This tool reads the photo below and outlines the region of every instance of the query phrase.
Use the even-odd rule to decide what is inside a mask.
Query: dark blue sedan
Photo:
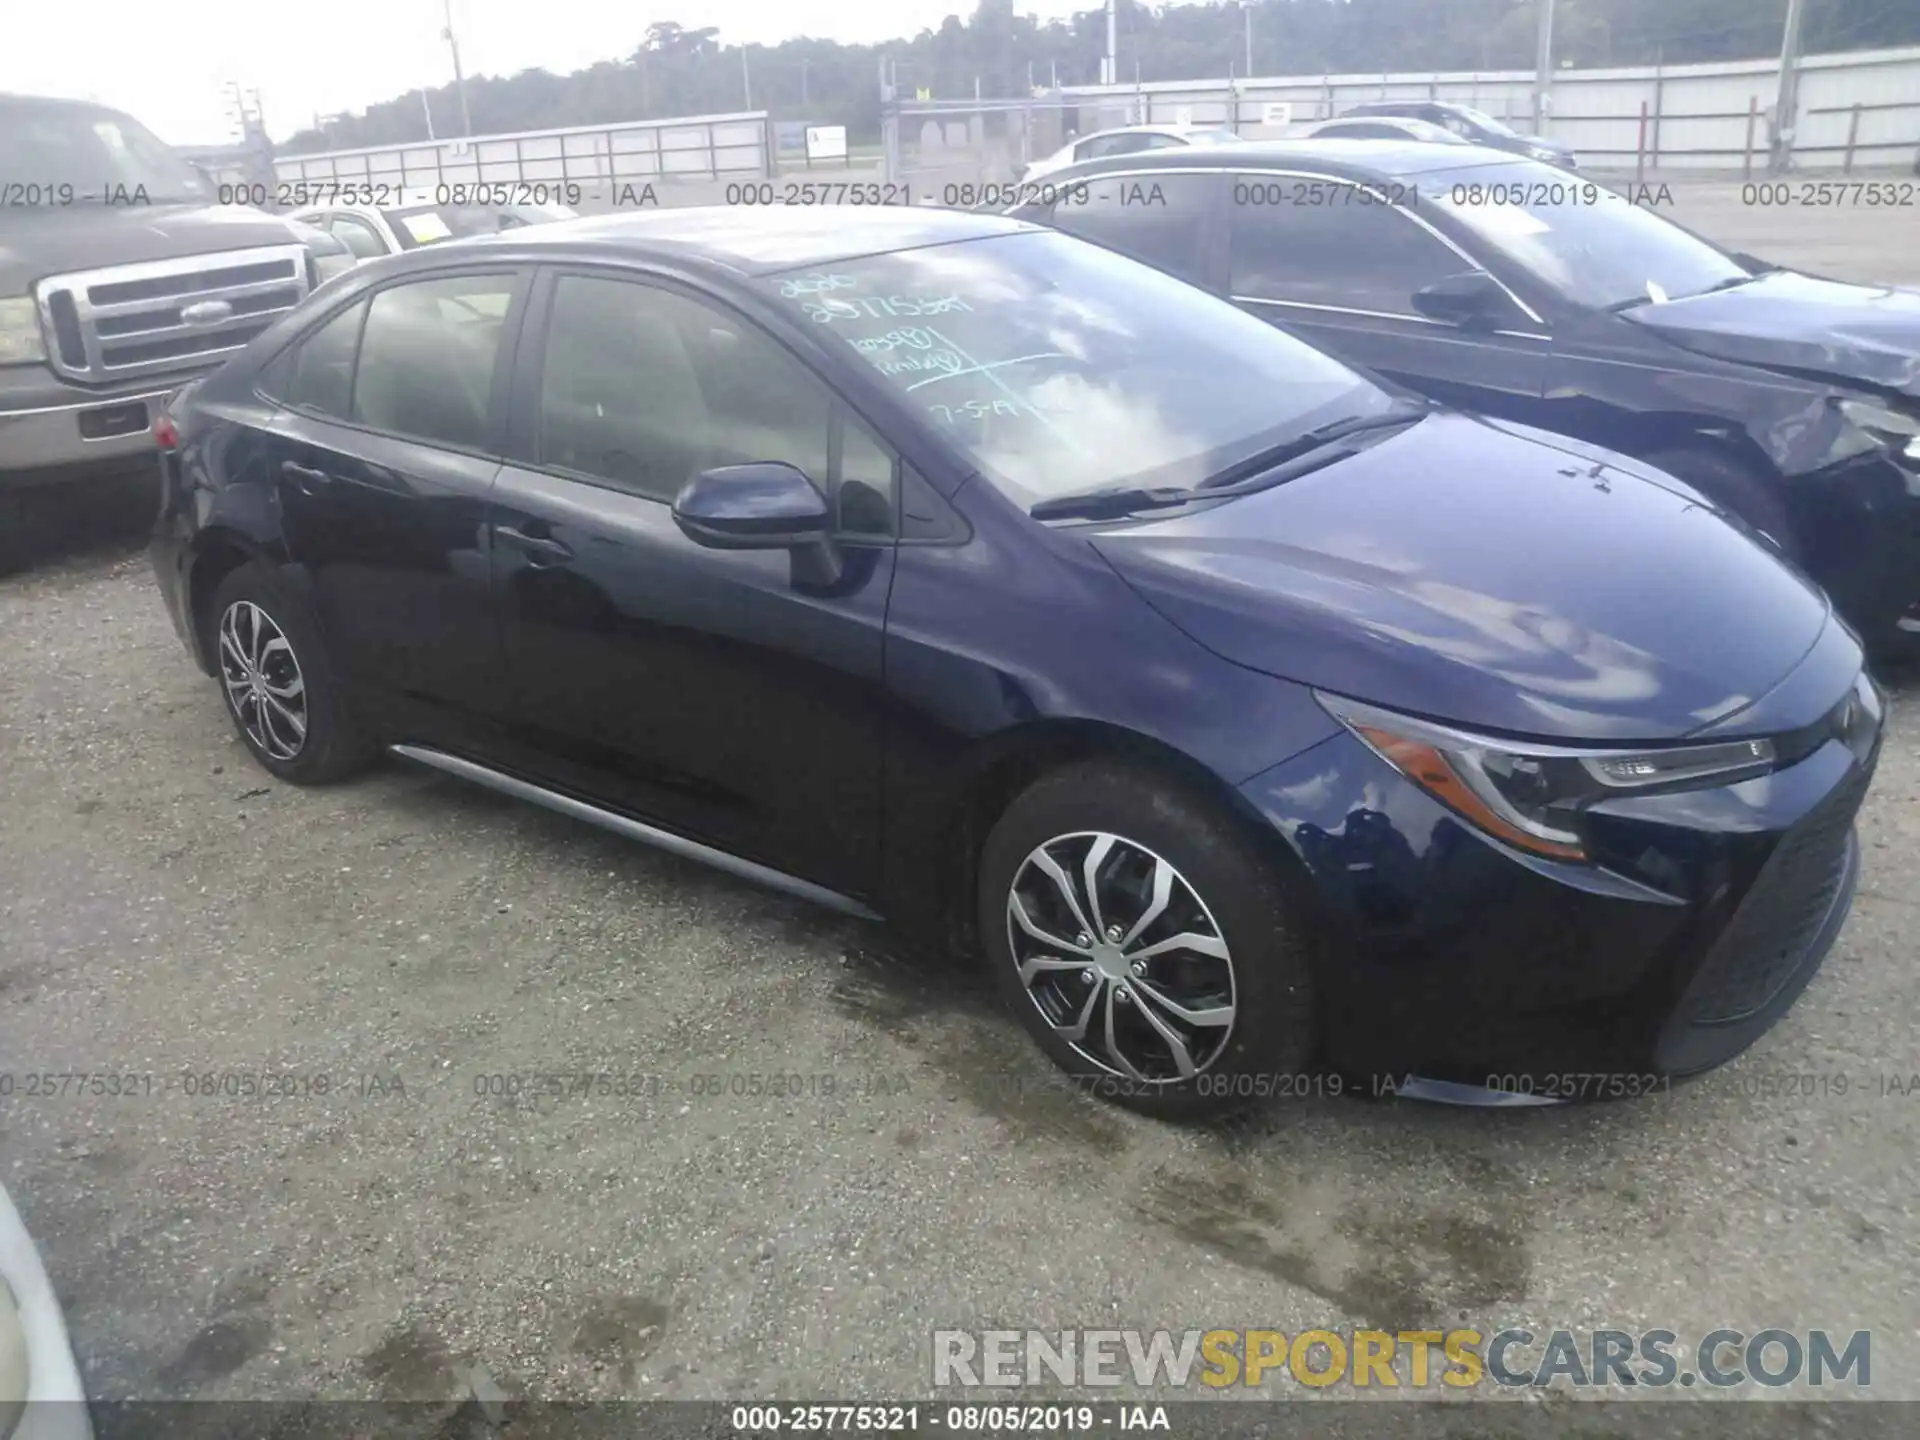
[[[1050,1058],[1089,1087],[1163,1116],[1211,1114],[1294,1088],[1305,1073],[1405,1077],[1515,1095],[1633,1094],[1724,1061],[1759,1036],[1808,984],[1847,913],[1858,863],[1852,825],[1877,758],[1883,701],[1824,596],[1691,489],[1612,453],[1395,394],[1290,336],[1144,265],[1027,223],[952,211],[669,211],[576,221],[375,261],[326,284],[160,422],[166,490],[153,560],[173,621],[261,765],[295,784],[338,780],[383,749],[978,957]]]

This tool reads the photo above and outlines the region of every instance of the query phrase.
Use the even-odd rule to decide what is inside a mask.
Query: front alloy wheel
[[[1214,1118],[1294,1089],[1313,1056],[1316,1025],[1312,969],[1315,951],[1285,851],[1203,789],[1132,759],[1104,757],[1073,761],[1042,775],[1006,806],[986,837],[978,858],[977,928],[1003,1000],[1056,1066],[1095,1094],[1168,1119]]]
[[[307,740],[308,716],[305,679],[291,643],[267,612],[251,600],[237,600],[227,606],[219,623],[219,664],[228,703],[245,734],[259,752],[269,759],[288,763],[297,759]]]
[[[1146,1085],[1188,1081],[1209,1068],[1225,1049],[1235,1021],[1233,958],[1213,916],[1188,880],[1169,862],[1138,842],[1105,831],[1058,836],[1033,849],[1017,872],[1007,900],[1008,938],[1022,986],[1048,1025],[1080,1056],[1103,1071]]]

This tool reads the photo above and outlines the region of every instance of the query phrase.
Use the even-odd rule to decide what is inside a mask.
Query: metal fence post
[[[1636,181],[1643,179],[1646,165],[1649,124],[1649,101],[1641,100],[1636,148],[1636,164],[1635,171]]]
[[[1747,121],[1743,167],[1743,179],[1750,179],[1752,174],[1754,145],[1759,114],[1759,102],[1757,96],[1750,96],[1750,105]]]
[[[1850,116],[1848,134],[1843,164],[1843,174],[1852,174],[1855,149],[1862,110],[1862,102],[1855,102],[1852,107]]]
[[[1652,107],[1652,124],[1649,147],[1653,166],[1657,173],[1660,147],[1660,129],[1663,110],[1664,77],[1663,68],[1664,55],[1662,51],[1655,65]]]

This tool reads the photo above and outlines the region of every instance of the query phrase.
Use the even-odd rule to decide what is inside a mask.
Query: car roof
[[[928,246],[1039,230],[1034,224],[989,214],[921,206],[776,206],[765,208],[715,205],[653,209],[632,209],[563,220],[462,240],[463,251],[479,246],[504,247],[539,258],[639,258],[720,266],[744,275],[758,275]],[[438,247],[424,247],[413,254],[429,254]]]
[[[1077,142],[1105,136],[1138,133],[1161,134],[1189,134],[1204,131],[1229,129],[1225,121],[1216,123],[1182,122],[1153,122],[1114,127],[1091,132],[1075,137]]]
[[[1470,143],[1445,127],[1415,116],[1382,113],[1378,114],[1348,114],[1316,122],[1297,138],[1310,138],[1323,136],[1330,127],[1347,125],[1390,124],[1406,127],[1406,138],[1447,145],[1456,148],[1460,145]]]
[[[1147,152],[1081,162],[1069,168],[1076,174],[1094,175],[1104,171],[1165,167],[1170,168],[1283,169],[1296,164],[1309,164],[1320,170],[1370,180],[1401,178],[1432,171],[1526,163],[1524,157],[1483,146],[1446,144],[1408,139],[1327,138],[1301,137],[1293,139],[1244,141],[1236,145]]]

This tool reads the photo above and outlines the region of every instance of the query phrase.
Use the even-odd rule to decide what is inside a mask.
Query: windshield
[[[442,240],[473,237],[575,217],[577,212],[560,204],[511,204],[496,206],[462,206],[426,204],[385,211],[385,217],[404,248],[412,248]]]
[[[1386,393],[1341,364],[1244,312],[1138,262],[1056,233],[1024,233],[871,256],[763,278],[771,292],[863,357],[883,379],[917,404],[987,478],[1021,504],[1110,484],[1194,487],[1208,477],[1327,420],[1383,412],[1392,404]]]
[[[1238,142],[1241,137],[1233,129],[1221,127],[1187,131],[1187,137],[1191,143],[1210,143]]]
[[[1516,139],[1525,138],[1505,123],[1470,106],[1457,106],[1455,112],[1475,125],[1493,134]]]
[[[1576,303],[1601,308],[1642,300],[1689,296],[1747,276],[1748,272],[1721,251],[1611,190],[1532,161],[1431,174],[1421,181],[1420,202],[1445,210],[1526,269]]]
[[[49,192],[48,204],[64,204],[76,199],[103,199],[113,203],[213,202],[213,189],[189,164],[138,122],[112,111],[0,99],[0,190],[29,197]]]

